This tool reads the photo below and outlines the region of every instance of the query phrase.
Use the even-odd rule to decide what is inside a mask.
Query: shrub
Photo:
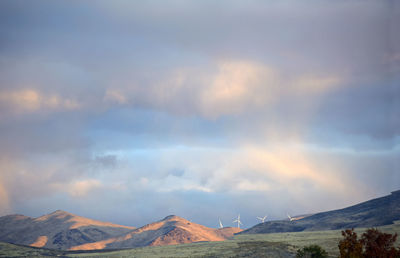
[[[347,258],[373,257],[378,258],[396,258],[400,257],[400,248],[395,248],[394,245],[396,241],[397,237],[397,232],[395,235],[383,233],[376,229],[369,229],[362,235],[361,239],[357,239],[357,235],[354,231],[354,229],[347,229],[342,232],[344,239],[339,242],[340,257]]]
[[[364,247],[364,257],[375,257],[379,258],[392,257],[400,257],[400,249],[396,249],[394,246],[397,238],[397,232],[395,235],[383,233],[376,229],[369,229],[362,235],[361,242]]]
[[[360,240],[357,239],[357,233],[353,231],[355,230],[353,229],[347,229],[344,231],[342,231],[342,236],[345,238],[339,242],[339,245],[340,257],[345,258],[356,258],[363,257],[362,254],[363,250],[363,246]]]
[[[324,258],[328,257],[327,252],[319,246],[317,245],[312,245],[304,247],[303,248],[298,250],[296,256],[296,257],[301,258]]]

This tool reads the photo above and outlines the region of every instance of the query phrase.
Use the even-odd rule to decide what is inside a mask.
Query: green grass
[[[45,257],[47,256],[54,257],[62,254],[64,252],[57,250],[51,250],[38,248],[28,247],[17,245],[0,242],[0,257]]]
[[[327,251],[330,257],[338,257],[338,243],[341,238],[341,230],[330,230],[326,231],[303,232],[285,233],[258,234],[240,235],[236,235],[233,239],[221,242],[207,242],[157,247],[148,247],[110,251],[77,251],[73,252],[52,250],[19,246],[4,243],[0,243],[0,257],[44,257],[48,256],[55,257],[139,257],[152,257],[293,257],[298,249],[308,245],[315,244],[319,245]],[[384,232],[393,234],[400,233],[400,222],[395,224],[377,228]],[[355,231],[360,235],[367,229],[359,228]]]
[[[227,240],[229,241],[217,242],[197,243],[178,245],[159,247],[148,247],[117,251],[109,253],[102,253],[90,254],[88,253],[76,255],[70,255],[74,257],[127,257],[150,257],[148,258],[157,257],[293,257],[295,249],[290,246],[289,245],[277,242],[259,241],[245,241]]]
[[[291,245],[298,249],[299,249],[305,246],[315,244],[320,246],[328,252],[329,256],[334,257],[338,257],[339,253],[338,242],[342,239],[341,230],[329,230],[325,231],[314,231],[304,232],[282,233],[259,234],[239,235],[235,236],[235,241],[266,241],[286,243]],[[395,224],[386,226],[378,227],[378,229],[386,233],[394,234],[396,233],[400,233],[400,221],[397,221]],[[359,236],[360,237],[362,233],[366,231],[366,228],[358,228],[355,230]],[[400,244],[399,239],[396,244]]]

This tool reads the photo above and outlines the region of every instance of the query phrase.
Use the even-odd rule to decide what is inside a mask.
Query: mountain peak
[[[38,247],[62,249],[68,249],[78,244],[95,242],[107,238],[117,237],[131,231],[136,228],[127,226],[113,224],[108,222],[98,221],[83,217],[61,210],[57,210],[53,212],[37,218],[32,218],[21,215],[12,215],[0,217],[0,241],[4,241],[33,246]]]
[[[73,215],[71,213],[61,210],[57,210],[49,214],[49,215],[53,214],[51,215]]]
[[[184,219],[178,216],[174,215],[168,215],[170,216],[166,216],[162,221],[166,221],[179,220],[184,220]]]
[[[39,217],[34,220],[40,221],[44,221],[50,219],[56,218],[57,219],[63,219],[68,217],[72,217],[76,216],[72,214],[62,210],[57,210],[53,212]]]
[[[106,248],[111,249],[133,248],[135,247],[171,245],[207,241],[222,241],[232,236],[242,230],[235,228],[214,229],[195,223],[193,223],[181,217],[174,215],[169,215],[163,219],[146,225],[121,236],[92,243],[88,243],[72,247],[71,250],[83,250],[102,249]]]

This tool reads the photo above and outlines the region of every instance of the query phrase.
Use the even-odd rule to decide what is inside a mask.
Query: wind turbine
[[[295,219],[293,218],[287,213],[287,215],[290,221],[293,221]]]
[[[219,217],[219,224],[220,228],[223,228],[223,225]]]
[[[267,217],[267,215],[263,216],[265,217],[257,217],[257,219],[258,219],[263,223],[264,223]]]
[[[240,228],[240,225],[243,225],[240,220],[240,214],[239,214],[236,220],[232,221],[235,222],[237,222],[237,228],[241,229]]]

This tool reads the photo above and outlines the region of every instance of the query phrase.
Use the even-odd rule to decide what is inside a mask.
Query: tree
[[[397,232],[395,235],[383,233],[376,229],[369,229],[362,235],[361,242],[365,248],[364,252],[364,256],[367,257],[385,258],[388,257],[400,257],[400,249],[396,249],[394,246],[397,238]]]
[[[378,229],[371,229],[367,230],[362,236],[361,239],[357,239],[357,235],[354,229],[347,229],[341,233],[344,239],[339,242],[340,257],[347,258],[362,258],[366,257],[383,258],[400,258],[400,248],[395,248],[394,245],[396,241],[397,237],[397,232],[395,235],[380,232]]]
[[[353,231],[355,230],[353,229],[347,229],[344,231],[342,231],[342,236],[345,238],[339,242],[340,257],[345,258],[358,258],[362,257],[363,246],[360,240],[357,239],[357,233]]]
[[[298,250],[296,256],[298,258],[327,258],[328,256],[327,252],[319,246],[317,245],[308,245],[310,246],[303,247],[303,248]]]

